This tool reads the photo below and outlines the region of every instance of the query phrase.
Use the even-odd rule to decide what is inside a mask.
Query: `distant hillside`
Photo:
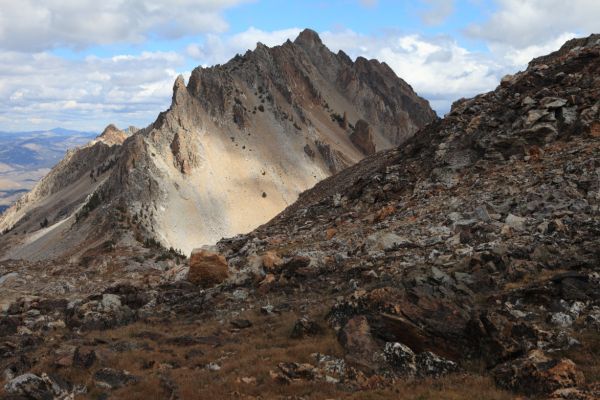
[[[17,132],[0,132],[0,214],[20,196],[31,189],[50,169],[63,158],[67,149],[83,145],[95,137],[96,133],[69,130],[61,128],[56,128],[51,130],[43,131]]]

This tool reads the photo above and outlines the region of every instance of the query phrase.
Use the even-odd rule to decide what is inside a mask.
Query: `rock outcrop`
[[[122,145],[125,140],[127,139],[128,135],[126,132],[119,129],[113,124],[109,124],[104,130],[96,139],[96,141],[100,141],[110,146],[117,145]]]
[[[367,155],[375,154],[376,150],[376,147],[373,141],[373,133],[369,123],[361,119],[357,122],[351,135],[350,136],[350,140],[360,149]]]

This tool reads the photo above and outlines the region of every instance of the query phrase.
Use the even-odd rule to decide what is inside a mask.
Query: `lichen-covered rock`
[[[418,375],[423,376],[439,377],[450,373],[458,371],[458,365],[452,361],[441,357],[429,351],[419,353],[416,357],[416,363]]]
[[[4,388],[9,394],[20,395],[26,398],[37,400],[53,400],[54,396],[48,384],[40,377],[31,373],[25,373],[27,374],[19,375],[5,384]]]
[[[109,389],[116,389],[138,381],[138,377],[135,376],[126,371],[109,368],[101,368],[95,372],[93,376],[95,384],[99,387]]]
[[[383,351],[385,359],[395,372],[402,376],[411,377],[415,376],[417,373],[416,357],[413,351],[407,346],[401,343],[395,342],[386,343]]]
[[[525,356],[512,361],[509,361],[496,367],[492,372],[494,378],[499,385],[503,387],[530,395],[535,394],[549,394],[559,389],[576,387],[584,382],[584,377],[571,360],[565,358],[561,359],[553,359],[547,356],[540,350],[534,350]]]

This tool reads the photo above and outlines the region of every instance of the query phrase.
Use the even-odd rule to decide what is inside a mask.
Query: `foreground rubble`
[[[89,269],[90,281],[104,283],[87,293],[73,289],[26,297],[14,274],[34,276],[47,265],[6,266],[2,274],[14,291],[0,318],[0,364],[5,394],[31,398],[203,398],[364,398],[368,393],[381,398],[514,398],[514,393],[532,398],[591,399],[600,398],[600,36],[594,36],[568,42],[560,51],[532,61],[527,71],[505,78],[496,91],[456,103],[447,118],[428,126],[401,148],[376,154],[318,185],[272,221],[249,234],[222,240],[202,265],[228,265],[228,271],[205,285],[203,269],[188,282],[184,266],[162,260],[161,268],[141,267],[154,261],[136,264],[112,253],[102,260],[114,262],[113,271],[128,271],[113,281]],[[66,266],[46,279],[55,283],[70,269]]]

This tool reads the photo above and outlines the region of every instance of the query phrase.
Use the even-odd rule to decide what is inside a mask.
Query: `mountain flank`
[[[259,43],[255,50],[237,56],[224,65],[194,69],[187,85],[181,77],[175,81],[171,108],[160,114],[153,124],[128,136],[112,126],[87,147],[67,156],[36,188],[0,217],[0,230],[9,233],[1,238],[5,258],[43,259],[77,257],[109,240],[119,248],[135,248],[149,242],[188,253],[199,244],[213,244],[221,238],[248,231],[269,220],[297,199],[298,194],[323,179],[357,162],[369,154],[399,145],[425,125],[437,118],[425,100],[417,96],[408,84],[396,76],[386,64],[362,58],[353,61],[341,51],[335,54],[328,50],[314,31],[304,30],[295,41],[271,48]],[[39,228],[42,221],[48,221],[47,227]]]

